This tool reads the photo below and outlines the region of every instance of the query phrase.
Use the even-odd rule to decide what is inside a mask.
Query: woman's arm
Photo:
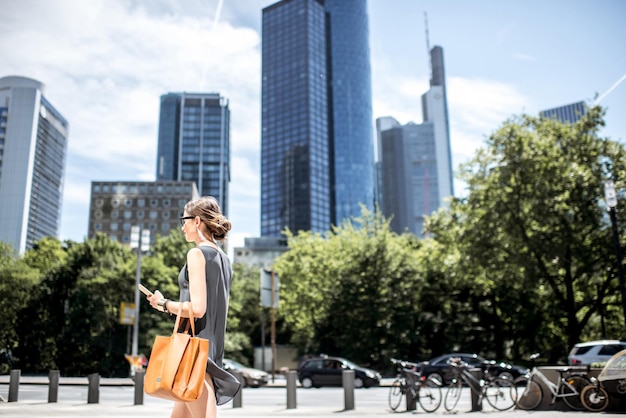
[[[206,285],[206,263],[205,258],[201,250],[197,248],[192,248],[187,254],[187,268],[189,279],[189,290],[193,311],[193,317],[200,318],[206,313],[206,296],[207,292]],[[153,296],[147,298],[153,308],[160,310],[162,306],[169,312],[173,314],[177,314],[182,302],[167,300],[163,306],[162,304],[163,296],[157,289]],[[188,317],[187,311],[183,311],[181,314],[182,317]]]
[[[189,279],[189,289],[193,310],[193,316],[198,318],[203,317],[206,311],[207,295],[206,261],[203,252],[198,248],[192,248],[187,255],[187,264]],[[168,302],[168,310],[172,312]],[[176,310],[173,312],[177,312],[178,306],[174,306]]]

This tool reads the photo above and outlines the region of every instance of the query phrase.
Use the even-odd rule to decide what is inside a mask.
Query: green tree
[[[89,373],[98,372],[105,376],[124,374],[121,370],[129,370],[123,361],[126,344],[127,329],[118,323],[120,302],[127,299],[134,284],[133,276],[132,252],[102,234],[81,243],[67,243],[67,261],[48,271],[24,316],[25,322],[21,329],[26,330],[21,337],[19,358],[24,369],[34,371],[58,369],[65,375],[85,375]]]
[[[141,283],[153,291],[158,289],[165,297],[174,300],[178,300],[180,292],[179,279],[179,274],[186,261],[186,255],[192,244],[186,242],[183,234],[178,231],[174,231],[168,236],[158,236],[150,254],[142,257]],[[151,308],[142,294],[140,300],[140,321],[139,352],[149,355],[154,339],[157,335],[166,335],[172,332],[174,324],[175,316],[169,316]]]
[[[413,352],[419,344],[420,338],[415,328],[417,308],[416,301],[423,280],[418,274],[418,260],[414,257],[420,243],[411,235],[396,235],[390,230],[389,223],[378,213],[373,214],[363,210],[362,217],[343,224],[326,237],[308,232],[301,232],[294,236],[287,232],[290,250],[275,261],[274,268],[281,276],[281,301],[280,316],[293,334],[292,341],[302,353],[325,352],[329,354],[341,354],[363,364],[381,365],[390,357]]]
[[[67,253],[63,243],[55,238],[49,237],[45,237],[34,243],[33,248],[27,251],[24,255],[24,260],[30,267],[35,268],[43,275],[64,264],[67,259]]]
[[[229,309],[227,324],[227,331],[225,343],[225,356],[247,364],[253,364],[254,356],[253,350],[255,343],[258,343],[261,333],[261,319],[263,314],[260,304],[260,288],[259,269],[250,267],[236,262],[233,266],[233,281],[230,294]]]
[[[452,203],[449,211],[441,211],[430,220],[427,227],[436,240],[452,245],[451,250],[462,254],[457,269],[475,315],[474,327],[493,337],[488,342],[497,353],[504,353],[510,343],[519,354],[539,349],[547,353],[552,361],[562,359],[570,346],[579,340],[603,304],[616,302],[613,297],[618,288],[610,228],[603,204],[603,181],[607,178],[616,179],[619,188],[624,186],[624,149],[619,143],[597,136],[602,123],[603,110],[593,107],[586,116],[574,125],[524,115],[508,121],[489,138],[485,147],[478,152],[475,158],[461,168],[461,176],[468,186],[468,196]]]
[[[33,290],[39,282],[40,278],[38,270],[29,266],[23,259],[18,257],[16,253],[10,245],[0,242],[0,304],[3,310],[3,322],[0,328],[0,372],[6,373],[12,364],[13,352],[18,344],[19,330],[18,323],[21,311],[28,304]]]

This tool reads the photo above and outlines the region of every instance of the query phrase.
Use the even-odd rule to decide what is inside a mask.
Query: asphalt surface
[[[58,404],[26,403],[19,402],[0,404],[0,417],[90,417],[94,418],[103,417],[129,418],[134,417],[170,417],[171,407],[167,405],[143,405],[139,406],[123,405],[88,404]],[[395,415],[402,416],[427,415],[423,411],[398,413],[381,410],[356,409],[348,411],[322,407],[312,408],[283,409],[255,407],[234,408],[226,406],[219,408],[218,417],[243,416],[252,418],[272,416],[321,418],[351,416],[384,417],[389,418]],[[473,417],[477,414],[484,415],[488,418],[569,418],[580,417],[583,412],[533,411],[519,411],[515,410],[502,412],[456,412],[450,413],[438,411],[429,415],[433,416],[468,415]],[[617,416],[621,414],[606,413],[601,416]]]
[[[99,403],[87,404],[86,399],[86,378],[62,378],[60,391],[66,394],[55,403],[47,403],[47,378],[35,378],[21,377],[18,402],[0,401],[0,417],[110,417],[120,418],[141,417],[164,418],[170,416],[173,403],[145,395],[142,405],[133,405],[133,388],[131,379],[101,379],[100,383],[101,389]],[[423,410],[392,412],[386,404],[387,388],[377,388],[355,391],[355,409],[343,410],[344,392],[340,388],[332,389],[298,389],[298,403],[295,409],[286,409],[286,391],[284,379],[277,379],[275,383],[259,389],[244,389],[242,406],[236,408],[230,403],[219,407],[218,417],[235,417],[244,416],[253,418],[270,416],[323,418],[349,416],[381,417],[427,415]],[[470,412],[469,400],[464,405],[459,405],[458,411],[448,412],[442,407],[430,416],[457,415],[474,417],[478,414],[487,418],[570,418],[579,417],[587,412],[555,411],[525,411],[517,410],[503,411],[485,410],[481,412]],[[0,395],[5,401],[8,397],[8,376],[0,376]],[[622,416],[625,414],[603,413],[602,416]],[[389,382],[383,381],[383,386]]]

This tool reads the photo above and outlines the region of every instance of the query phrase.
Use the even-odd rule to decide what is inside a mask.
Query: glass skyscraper
[[[329,16],[330,48],[330,73],[331,133],[333,157],[332,178],[332,222],[336,224],[347,218],[361,215],[360,204],[364,204],[369,209],[373,209],[374,195],[374,173],[373,124],[371,98],[371,76],[367,6],[366,0],[325,0],[325,9]]]
[[[372,207],[374,189],[371,96],[367,14],[365,0],[284,0],[263,9],[262,78],[261,215],[261,236],[278,238],[285,227],[295,232],[302,230],[325,232],[343,219],[360,214],[359,203]]]
[[[169,93],[161,96],[156,179],[161,180],[192,181],[196,183],[200,195],[211,195],[218,200],[224,213],[228,214],[230,171],[230,116],[228,100],[216,93]]]
[[[443,56],[443,49],[436,45],[431,51],[431,75],[430,88],[422,97],[423,124],[409,123],[401,126],[395,119],[388,117],[377,119],[379,159],[377,166],[380,171],[378,199],[382,211],[386,218],[391,218],[391,228],[398,233],[408,231],[418,236],[422,236],[425,217],[445,204],[445,198],[453,195],[453,179],[451,165],[451,154]]]
[[[36,241],[47,236],[58,237],[61,214],[63,186],[69,124],[44,96],[44,85],[38,81],[28,78],[16,76],[0,77],[0,240],[13,246],[20,254],[31,248]]]
[[[584,101],[574,103],[554,108],[545,110],[540,112],[540,116],[545,118],[554,119],[559,121],[563,123],[575,123],[580,119],[587,113],[587,109],[586,105]]]
[[[417,124],[409,123],[405,125],[397,125],[381,132],[382,150],[381,159],[382,189],[381,210],[386,217],[391,218],[390,225],[393,231],[400,233],[408,231],[417,236],[422,236],[424,217],[438,209],[443,200],[439,195],[439,185],[434,126],[430,123]]]

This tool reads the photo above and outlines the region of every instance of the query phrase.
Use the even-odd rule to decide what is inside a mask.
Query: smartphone
[[[150,297],[153,296],[153,292],[151,291],[141,284],[138,284],[138,287],[141,292],[145,294],[145,295]]]

